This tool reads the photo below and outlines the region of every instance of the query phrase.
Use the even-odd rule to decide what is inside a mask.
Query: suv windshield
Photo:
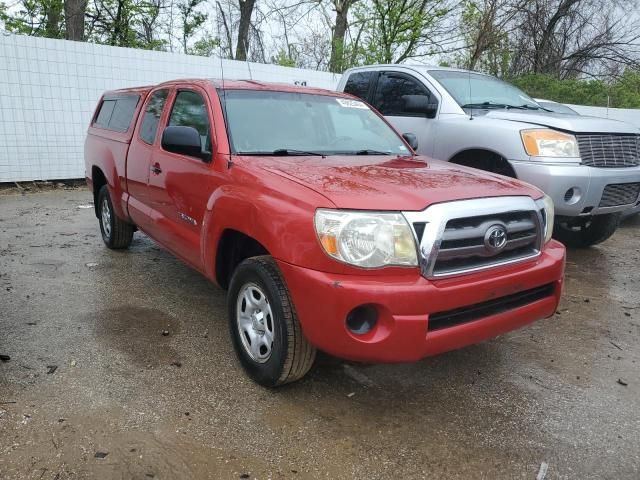
[[[273,155],[407,155],[409,151],[400,137],[362,101],[315,94],[246,90],[227,90],[219,96],[226,105],[225,112],[232,152],[238,154]]]
[[[491,76],[469,72],[441,70],[430,70],[429,74],[441,83],[444,87],[454,98],[462,108],[470,107],[476,108],[485,107],[509,108],[508,107],[539,109],[539,105],[529,96],[514,86]]]

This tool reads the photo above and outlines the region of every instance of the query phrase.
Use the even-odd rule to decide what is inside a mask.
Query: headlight
[[[315,214],[315,227],[320,243],[327,254],[343,262],[360,267],[371,268],[393,265],[416,266],[417,262],[416,243],[410,227],[403,215],[396,213],[386,213],[347,211],[320,209]]]
[[[544,221],[545,235],[545,244],[551,240],[554,226],[554,207],[553,200],[548,195],[544,195],[542,199],[537,200],[536,203],[542,212]]]
[[[521,135],[525,150],[528,155],[535,157],[562,157],[567,158],[580,156],[577,143],[575,136],[550,129],[533,129],[529,130],[522,130]]]

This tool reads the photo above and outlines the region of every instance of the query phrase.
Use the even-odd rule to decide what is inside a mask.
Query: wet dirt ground
[[[85,189],[0,197],[0,354],[11,358],[0,362],[0,479],[133,478],[137,479],[220,478],[356,478],[361,479],[412,478],[577,478],[639,479],[640,475],[640,216],[627,221],[611,240],[596,248],[569,252],[566,291],[557,316],[491,341],[409,365],[360,365],[323,357],[304,380],[273,392],[253,384],[243,374],[234,357],[226,326],[225,293],[137,232],[131,250],[116,253],[103,247],[93,209],[84,208],[92,199]]]

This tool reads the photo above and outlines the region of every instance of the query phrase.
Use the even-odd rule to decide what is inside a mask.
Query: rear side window
[[[140,136],[143,141],[150,145],[154,143],[160,119],[168,94],[168,90],[159,90],[152,94],[146,106],[140,129]]]
[[[407,75],[387,73],[380,76],[374,97],[373,103],[374,107],[384,115],[399,116],[416,116],[416,114],[404,111],[404,95],[423,95],[430,96],[430,93],[425,86],[412,77]]]
[[[350,75],[344,87],[344,92],[366,100],[367,98],[370,82],[376,72],[370,71],[365,72],[357,72]]]
[[[100,109],[96,118],[95,125],[102,128],[108,128],[109,121],[113,112],[115,106],[116,100],[104,100],[101,105]]]
[[[205,101],[201,95],[193,91],[184,90],[178,92],[169,120],[168,126],[187,126],[195,128],[201,136],[201,147],[203,153],[211,153],[211,143],[210,126]]]
[[[126,132],[129,128],[131,124],[139,98],[139,95],[126,95],[128,96],[111,97],[105,98],[103,101],[95,121],[94,126],[119,132]]]

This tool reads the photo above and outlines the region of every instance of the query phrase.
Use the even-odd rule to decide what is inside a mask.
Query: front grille
[[[632,167],[640,165],[640,136],[631,134],[630,135],[610,134],[577,134],[576,136],[583,165],[601,168],[609,168]]]
[[[633,204],[637,201],[640,194],[640,183],[626,183],[624,184],[611,184],[606,186],[603,193],[599,206],[600,207],[609,207]]]
[[[501,313],[530,304],[536,301],[544,299],[553,295],[556,287],[552,283],[543,286],[509,295],[503,297],[472,305],[429,315],[428,326],[428,331],[438,330],[458,325]]]
[[[533,256],[538,254],[540,234],[538,215],[536,211],[515,211],[503,213],[452,219],[447,222],[445,228],[438,252],[433,271],[434,276],[444,276],[506,263]],[[489,230],[495,226],[502,226],[506,232],[506,244],[499,251],[492,248],[485,239]]]

